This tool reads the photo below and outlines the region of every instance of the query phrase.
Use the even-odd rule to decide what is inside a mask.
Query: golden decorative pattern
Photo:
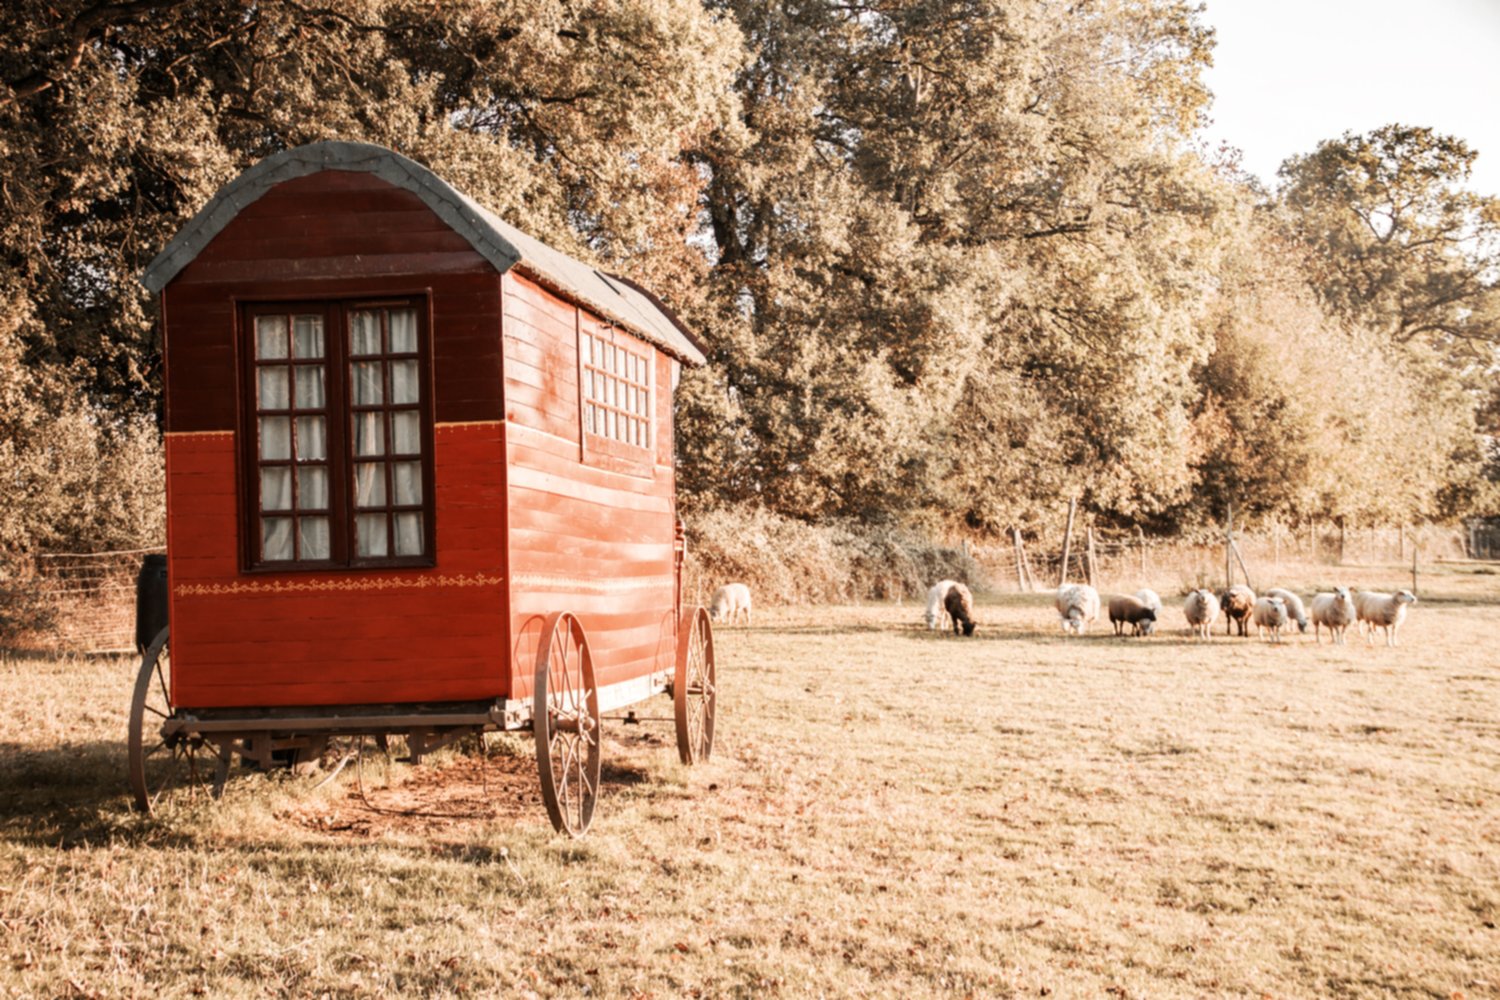
[[[437,587],[452,588],[465,588],[500,585],[505,581],[502,575],[464,574],[410,577],[354,577],[334,579],[246,581],[240,580],[229,583],[187,584],[173,588],[177,596],[223,596],[249,594],[272,594],[354,592],[425,589]]]
[[[485,421],[459,421],[434,423],[435,430],[440,432],[444,431],[463,430],[478,428],[500,428],[504,422],[499,420],[487,420]]]

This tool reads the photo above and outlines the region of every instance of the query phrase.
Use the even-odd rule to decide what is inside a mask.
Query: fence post
[[[1096,587],[1096,556],[1094,531],[1091,524],[1087,530],[1087,547],[1085,573],[1088,585]]]
[[[1060,588],[1067,580],[1070,553],[1071,538],[1075,517],[1077,500],[1076,496],[1070,499],[1062,553],[1062,560],[1058,584]]]
[[[1413,545],[1412,572],[1412,594],[1417,596],[1418,590],[1418,546]]]
[[[1225,533],[1225,558],[1226,590],[1233,585],[1232,570],[1233,520],[1233,503],[1229,500],[1227,507]]]
[[[1136,527],[1139,550],[1139,564],[1141,583],[1145,585],[1147,574],[1146,549],[1146,543],[1143,530],[1139,524]]]

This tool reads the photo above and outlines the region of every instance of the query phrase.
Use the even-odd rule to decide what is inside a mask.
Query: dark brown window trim
[[[238,413],[240,443],[236,474],[240,506],[241,570],[247,573],[365,570],[432,567],[436,564],[437,530],[435,511],[435,422],[431,290],[375,295],[235,298],[234,302],[235,346],[241,397]],[[255,315],[278,314],[321,314],[324,318],[324,386],[330,529],[330,558],[326,560],[261,560],[259,425],[257,399],[257,375]],[[387,515],[387,552],[395,549],[394,513],[421,512],[423,523],[423,553],[416,556],[355,556],[356,514],[353,495],[354,449],[351,320],[355,310],[409,307],[417,317],[417,351],[396,360],[417,360],[418,404],[391,404],[391,366],[384,365],[383,405],[361,409],[387,414],[382,423],[387,445],[379,460],[384,466],[386,504],[362,511]],[[395,505],[392,412],[414,409],[419,415],[422,503]],[[390,361],[392,356],[388,351],[369,360]],[[298,497],[294,462],[294,506]]]

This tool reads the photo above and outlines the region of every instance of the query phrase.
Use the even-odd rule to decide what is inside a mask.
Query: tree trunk
[[[1060,587],[1067,582],[1068,571],[1071,548],[1071,537],[1075,519],[1077,499],[1070,497],[1067,521],[1063,543],[1062,559],[1058,585]]]

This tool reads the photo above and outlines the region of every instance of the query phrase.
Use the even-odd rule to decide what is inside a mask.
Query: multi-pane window
[[[328,463],[328,414],[325,316],[320,312],[261,315],[254,316],[255,385],[259,503],[258,534],[261,558],[267,562],[327,561],[331,556],[329,468]]]
[[[428,362],[421,313],[414,301],[394,303],[251,307],[248,313],[254,439],[243,452],[254,471],[247,476],[248,562],[259,568],[419,564],[431,562],[431,419],[424,384]]]
[[[424,551],[423,508],[424,487],[420,365],[416,310],[409,308],[356,309],[350,313],[349,383],[351,387],[353,465],[352,492],[355,515],[355,557],[420,556]]]
[[[651,366],[647,357],[635,349],[585,331],[581,341],[585,429],[588,433],[642,448],[651,448]]]

